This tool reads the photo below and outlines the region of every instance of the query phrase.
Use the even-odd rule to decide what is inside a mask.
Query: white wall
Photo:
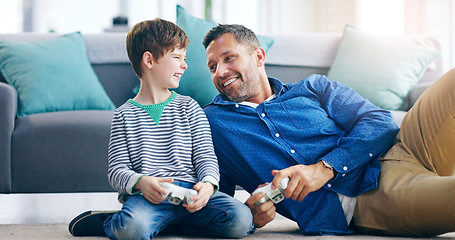
[[[405,18],[404,14],[405,2],[402,0],[373,0],[357,0],[356,23],[357,27],[365,31],[377,34],[398,35],[405,35]]]
[[[16,0],[0,0],[0,33],[17,33],[22,31],[22,20],[23,22],[22,13],[22,1]]]
[[[102,32],[103,28],[111,26],[112,18],[116,16],[118,12],[118,4],[108,4],[113,1],[105,0],[80,0],[76,1],[68,0],[40,0],[38,1],[34,1],[32,14],[33,14],[32,28],[34,32],[47,32],[51,31],[67,33],[68,32],[79,31],[89,33],[98,32]]]

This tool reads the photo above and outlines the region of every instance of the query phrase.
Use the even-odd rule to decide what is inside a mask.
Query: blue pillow
[[[105,92],[89,62],[84,41],[80,33],[76,32],[45,41],[37,42],[0,42],[0,70],[8,83],[16,89],[18,96],[18,117],[36,113],[73,110],[114,110],[115,106]]]
[[[327,76],[331,81],[338,81],[347,85],[357,91],[360,95],[369,100],[374,104],[382,108],[390,110],[407,110],[408,106],[408,97],[410,92],[418,81],[423,75],[429,64],[439,56],[438,50],[403,43],[398,41],[378,37],[378,36],[366,33],[354,28],[347,26],[344,32],[343,37],[338,48],[337,54]]]
[[[213,22],[197,18],[187,13],[181,6],[177,6],[177,17],[176,24],[185,31],[189,38],[190,43],[186,51],[188,68],[182,76],[179,87],[175,91],[183,95],[191,96],[193,98],[202,106],[209,104],[218,93],[212,81],[210,72],[207,65],[205,50],[204,46],[202,45],[203,39],[207,32],[218,24]],[[258,36],[260,43],[266,52],[273,43],[273,38],[262,36]]]

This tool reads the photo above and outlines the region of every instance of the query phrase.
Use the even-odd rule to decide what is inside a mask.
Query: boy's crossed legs
[[[166,232],[178,233],[180,235],[206,237],[229,238],[241,238],[249,234],[253,229],[252,215],[248,207],[237,200],[221,192],[213,194],[206,206],[202,209],[193,213],[188,212],[185,208],[180,205],[171,204],[167,200],[159,204],[152,204],[141,195],[131,196],[127,197],[121,211],[116,213],[105,221],[104,226],[105,231],[108,237],[112,239],[151,239],[166,228]]]
[[[142,195],[127,196],[121,210],[117,212],[86,212],[78,216],[70,223],[69,228],[70,233],[75,236],[107,236],[112,239],[151,239],[164,230],[169,233],[190,236],[224,238],[241,238],[247,235],[253,231],[254,227],[251,211],[247,206],[236,199],[222,192],[216,192],[210,198],[206,206],[197,212],[191,213],[181,205],[175,205],[170,203],[167,199],[159,204],[154,204],[145,199]],[[185,188],[192,188],[194,184],[178,181],[173,182]]]

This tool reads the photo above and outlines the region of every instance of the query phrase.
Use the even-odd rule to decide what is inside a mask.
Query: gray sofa
[[[82,192],[106,192],[113,191],[107,180],[107,148],[113,111],[99,111],[95,110],[54,112],[34,114],[16,118],[17,105],[17,94],[14,88],[7,84],[4,77],[0,75],[0,193],[59,193]],[[276,77],[286,83],[298,81],[312,74],[327,74],[336,54],[342,34],[311,33],[299,35],[271,36],[276,40],[267,53],[266,70],[269,76]],[[93,68],[106,92],[117,107],[134,96],[132,89],[139,83],[129,63],[125,48],[125,34],[121,33],[84,35],[89,58]],[[414,88],[410,95],[409,102],[411,106],[424,90],[443,73],[441,58],[437,58],[433,70],[427,70],[424,76]],[[0,41],[38,41],[57,37],[51,34],[0,34]],[[406,112],[394,112],[395,119],[400,122]],[[440,44],[431,38],[434,45],[440,50]]]

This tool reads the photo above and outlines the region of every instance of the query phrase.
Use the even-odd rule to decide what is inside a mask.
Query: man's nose
[[[222,78],[228,73],[228,69],[225,64],[220,64],[217,66],[216,73],[216,77],[221,78]]]

